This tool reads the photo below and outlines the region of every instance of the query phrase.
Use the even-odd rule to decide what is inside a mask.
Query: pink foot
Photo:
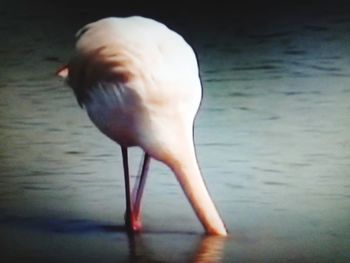
[[[129,218],[126,213],[125,216],[125,222],[127,229],[128,232],[133,233],[137,233],[141,231],[142,229],[142,221],[140,216],[138,217],[133,213],[132,213]]]
[[[140,217],[136,218],[137,217],[132,217],[132,228],[133,232],[135,232],[136,233],[141,231],[142,229],[142,224],[141,219]]]

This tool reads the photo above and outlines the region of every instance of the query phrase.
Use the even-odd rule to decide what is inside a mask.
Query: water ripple
[[[292,35],[296,31],[288,30],[286,31],[279,31],[270,33],[260,34],[249,34],[248,37],[254,39],[267,39],[278,38]]]

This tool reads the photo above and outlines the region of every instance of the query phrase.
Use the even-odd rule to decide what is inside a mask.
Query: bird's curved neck
[[[201,174],[195,154],[194,146],[193,144],[189,146],[190,150],[182,151],[186,154],[181,156],[181,160],[174,160],[170,166],[177,178],[201,223],[208,234],[223,235],[223,236],[227,235],[227,232],[223,222],[211,198]]]

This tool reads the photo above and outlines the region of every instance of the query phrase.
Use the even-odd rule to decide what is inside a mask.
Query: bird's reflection
[[[173,244],[171,243],[178,239],[170,234],[165,238],[161,238],[162,245],[156,242],[152,242],[152,239],[157,239],[157,235],[146,235],[140,234],[138,235],[128,235],[129,247],[129,262],[163,262],[165,260],[174,260],[173,255],[171,259],[167,256],[169,248],[171,251]],[[223,253],[227,237],[203,235],[204,236],[197,236],[191,235],[193,239],[194,249],[189,253],[184,253],[179,246],[174,247],[173,254],[184,255],[184,254],[188,255],[187,258],[181,258],[181,261],[195,263],[213,263],[222,261]],[[155,244],[159,244],[159,247],[154,247]],[[187,237],[180,236],[182,240]]]
[[[198,248],[192,261],[191,262],[197,263],[202,262],[206,262],[210,263],[221,262],[221,258],[222,260],[224,246],[227,239],[226,237],[216,236],[204,236],[201,240],[199,244]]]

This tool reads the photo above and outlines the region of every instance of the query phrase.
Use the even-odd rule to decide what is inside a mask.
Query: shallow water
[[[194,28],[182,21],[173,21],[174,26],[192,43],[198,54],[204,88],[204,98],[196,123],[195,137],[200,166],[213,198],[231,234],[228,239],[202,237],[202,230],[172,173],[160,163],[153,161],[143,203],[145,233],[132,238],[126,235],[123,228],[124,196],[120,148],[97,131],[85,114],[77,105],[71,92],[52,72],[70,56],[74,32],[83,22],[70,18],[49,26],[45,15],[18,13],[14,16],[10,8],[0,14],[1,23],[0,34],[9,36],[0,43],[0,119],[0,174],[0,237],[3,248],[2,257],[8,259],[43,261],[50,259],[59,262],[94,261],[99,260],[123,262],[229,262],[331,261],[345,262],[350,260],[350,136],[350,78],[349,71],[350,16],[329,14],[316,18],[281,17],[270,24],[265,21],[254,24],[226,21],[205,27]],[[130,155],[133,174],[137,172],[141,155],[139,150],[133,148]]]

